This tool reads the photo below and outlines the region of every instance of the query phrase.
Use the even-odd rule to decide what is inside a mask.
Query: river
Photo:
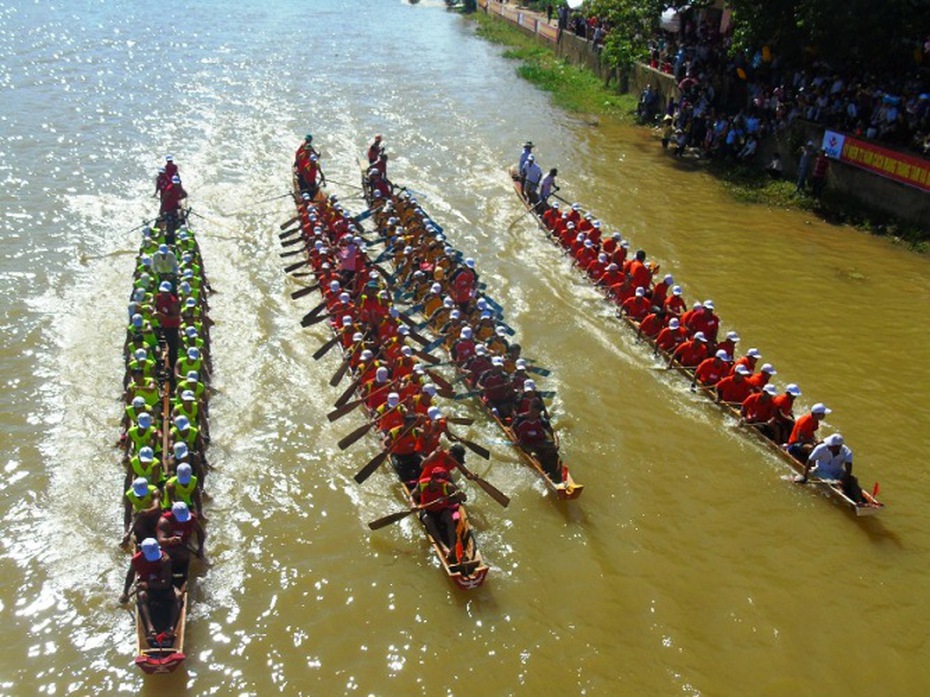
[[[413,6],[396,0],[178,4],[40,0],[34,3],[0,2],[0,221],[3,478],[0,482],[0,616],[5,648],[0,661],[0,694],[253,694],[722,695],[924,694],[927,690],[930,534],[924,511],[930,410],[926,321],[930,298],[929,261],[881,239],[823,223],[807,214],[734,203],[711,177],[668,161],[649,131],[567,115],[519,77],[500,49],[474,37],[474,25],[431,0]],[[302,283],[285,276],[276,232],[293,211],[286,199],[256,204],[287,191],[292,153],[306,132],[313,132],[334,192],[358,212],[355,159],[376,131],[385,135],[391,178],[422,192],[421,201],[457,247],[473,255],[490,294],[503,304],[526,354],[554,372],[541,386],[558,391],[551,408],[575,478],[586,485],[584,497],[566,505],[552,500],[472,403],[455,403],[455,412],[478,419],[462,433],[492,449],[492,461],[469,464],[513,497],[506,511],[474,487],[468,491],[483,554],[492,567],[484,587],[465,595],[446,582],[411,520],[373,533],[365,523],[404,505],[386,469],[358,486],[351,477],[377,450],[367,438],[342,453],[335,442],[362,422],[355,414],[330,425],[323,417],[341,391],[327,385],[339,359],[310,357],[326,338],[323,325],[302,330],[298,321],[319,297],[288,298]],[[116,602],[128,559],[117,549],[121,524],[119,463],[113,445],[120,416],[122,328],[139,222],[155,213],[154,170],[169,151],[181,167],[211,282],[216,397],[212,400],[210,563],[193,587],[186,667],[170,677],[144,678],[133,666],[132,619]],[[844,432],[865,487],[879,480],[887,509],[875,519],[856,519],[813,491],[784,480],[787,469],[654,360],[527,218],[505,175],[528,137],[544,166],[559,166],[563,189],[673,273],[689,298],[713,298],[725,324],[778,368],[777,384],[799,383],[801,409],[821,400],[833,410],[825,430]]]

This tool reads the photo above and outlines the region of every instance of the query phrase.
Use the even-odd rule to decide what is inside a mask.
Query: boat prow
[[[147,674],[165,674],[174,672],[184,661],[186,657],[185,653],[168,650],[167,655],[159,656],[152,652],[148,652],[142,655],[137,656],[134,664]]]

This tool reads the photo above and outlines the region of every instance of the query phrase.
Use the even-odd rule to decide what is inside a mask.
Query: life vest
[[[166,481],[162,503],[162,509],[170,509],[174,502],[178,501],[182,501],[187,504],[189,508],[193,508],[193,494],[197,487],[198,479],[195,475],[191,475],[190,480],[186,485],[180,483],[176,475]]]
[[[151,507],[154,500],[154,495],[157,490],[155,486],[150,483],[148,487],[148,491],[146,495],[142,497],[138,496],[132,487],[127,490],[125,494],[131,503],[134,514]]]
[[[151,461],[148,467],[144,466],[138,455],[134,455],[130,460],[130,464],[134,477],[143,477],[151,484],[157,485],[165,478],[163,473],[159,468],[159,479],[155,481],[154,476],[155,468],[160,466],[160,462],[157,457]]]

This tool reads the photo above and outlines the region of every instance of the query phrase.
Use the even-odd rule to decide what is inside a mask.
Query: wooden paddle
[[[329,313],[325,313],[315,317],[309,318],[304,318],[301,322],[301,326],[304,327],[312,326],[332,317]]]
[[[376,422],[370,421],[343,437],[337,444],[340,450],[344,450],[357,441],[369,432]]]
[[[352,393],[357,389],[361,381],[362,376],[360,374],[347,388],[343,394],[340,397],[334,404],[335,407],[342,406],[350,398]]]
[[[334,346],[338,343],[341,338],[341,335],[337,333],[329,340],[316,351],[313,355],[314,360],[318,360],[330,350]]]
[[[462,437],[450,432],[447,429],[446,433],[449,438],[454,441],[460,442],[485,460],[490,460],[490,451],[483,447]]]
[[[280,225],[280,230],[284,230],[292,224],[300,219],[300,215],[299,214],[285,222]]]
[[[282,241],[281,245],[286,248],[292,246],[299,244],[304,241],[302,237],[298,237],[291,239]]]
[[[432,370],[426,370],[425,372],[433,381],[437,386],[448,392],[454,392],[454,387],[444,377]]]
[[[495,487],[489,482],[471,471],[462,463],[458,463],[458,466],[468,479],[474,481],[490,496],[501,505],[505,508],[509,506],[510,498],[505,494]]]
[[[318,305],[313,308],[302,318],[301,322],[302,326],[309,326],[303,323],[316,317],[322,310],[326,308],[327,299],[326,301],[325,297]]]
[[[384,461],[391,453],[391,445],[383,450],[370,460],[354,477],[355,481],[360,484],[364,482]],[[401,432],[395,440],[397,440],[407,435],[415,427],[416,423],[413,423]]]
[[[293,228],[289,230],[285,230],[285,231],[279,234],[279,239],[284,239],[296,233],[301,232],[301,227],[296,227],[298,228]]]
[[[342,363],[329,381],[330,386],[334,387],[340,383],[350,365],[354,352],[355,351],[349,351],[346,355]]]
[[[279,253],[279,257],[284,258],[295,256],[304,252],[304,249],[297,249],[286,252]]]
[[[361,404],[365,402],[366,398],[359,398],[348,402],[328,413],[327,417],[330,422],[334,422],[346,414],[352,411]],[[388,382],[371,392],[368,397],[378,394],[391,387],[392,383]]]
[[[423,505],[418,505],[403,511],[396,512],[383,517],[369,523],[368,525],[371,530],[377,530],[402,520],[419,511],[423,510],[427,507]],[[436,500],[426,505],[433,505],[446,500],[450,497],[446,496]]]
[[[302,288],[292,293],[291,296],[292,299],[298,299],[307,295],[316,290],[321,286],[317,283],[312,285]]]
[[[431,364],[437,364],[441,362],[441,359],[426,352],[422,350],[414,350],[413,354],[425,361]]]
[[[306,259],[299,261],[288,266],[283,270],[287,273],[290,273],[309,263],[309,259]]]

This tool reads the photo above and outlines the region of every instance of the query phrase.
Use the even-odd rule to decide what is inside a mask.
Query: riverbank
[[[612,86],[599,78],[586,68],[576,66],[558,57],[549,47],[509,23],[480,12],[463,15],[476,22],[478,35],[488,41],[508,47],[503,56],[520,62],[516,73],[552,95],[553,103],[569,111],[584,115],[591,125],[597,125],[602,117],[628,123],[636,123],[637,96],[633,94],[618,94]],[[775,208],[805,210],[833,224],[844,225],[879,236],[884,236],[919,253],[930,253],[930,229],[871,208],[828,188],[819,200],[808,194],[796,194],[794,184],[789,180],[773,180],[762,169],[704,160],[702,169],[716,177],[727,191],[737,200]]]

